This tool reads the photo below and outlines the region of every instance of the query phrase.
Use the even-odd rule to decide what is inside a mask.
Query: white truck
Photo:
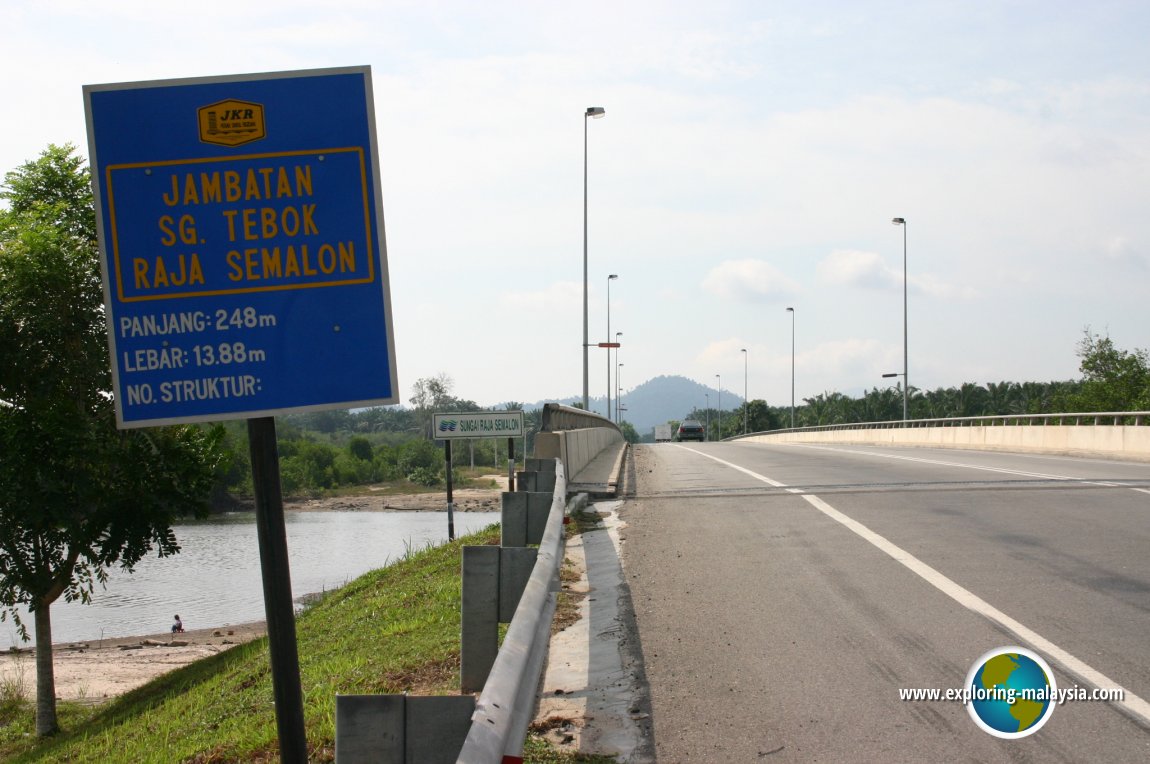
[[[654,430],[654,436],[655,442],[670,442],[672,439],[672,429],[670,424],[664,424],[662,425],[655,425]]]

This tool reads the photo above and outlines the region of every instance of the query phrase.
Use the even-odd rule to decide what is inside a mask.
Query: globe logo
[[[1025,737],[1038,731],[1048,720],[1056,705],[1056,682],[1053,673],[1043,658],[1028,649],[1011,646],[989,651],[976,661],[967,676],[966,687],[971,692],[967,707],[972,719],[984,731],[999,738],[1014,739]]]

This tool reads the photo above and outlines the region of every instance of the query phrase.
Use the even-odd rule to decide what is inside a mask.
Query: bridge
[[[588,638],[588,655],[607,634],[618,633],[619,667],[636,666],[627,684],[633,700],[614,723],[595,713],[575,737],[574,748],[623,752],[638,761],[798,761],[945,760],[1014,761],[1020,758],[1144,760],[1150,739],[1150,650],[1143,637],[1150,622],[1150,419],[1143,414],[1091,414],[960,419],[842,426],[762,433],[718,443],[640,446],[633,448],[621,507],[618,557],[625,584],[619,591],[619,632],[605,626]],[[1028,648],[1046,659],[1063,690],[1122,690],[1123,700],[1071,700],[1056,708],[1040,733],[1018,740],[999,739],[978,728],[962,702],[902,700],[899,691],[959,689],[982,654],[1007,645]],[[600,687],[573,691],[594,700]],[[603,733],[628,724],[631,736]]]
[[[760,433],[716,443],[639,445],[620,460],[617,439],[596,422],[568,423],[540,441],[542,451],[571,462],[584,486],[610,498],[592,506],[607,518],[605,531],[585,532],[557,556],[583,560],[586,603],[582,624],[547,639],[537,625],[513,626],[477,704],[459,761],[513,761],[522,747],[521,730],[499,717],[500,704],[532,705],[539,723],[563,728],[558,740],[572,750],[616,754],[629,761],[1057,760],[1146,760],[1150,744],[1150,497],[1150,456],[1144,412],[998,420],[945,420]],[[1044,659],[1063,694],[1038,733],[1013,740],[986,733],[960,698],[980,660],[1004,647]],[[551,646],[549,666],[514,641],[528,633]],[[503,699],[499,676],[514,675],[518,700]]]

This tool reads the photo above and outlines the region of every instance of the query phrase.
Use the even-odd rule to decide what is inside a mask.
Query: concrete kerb
[[[655,760],[645,748],[650,721],[644,710],[642,667],[624,646],[627,638],[630,603],[620,557],[620,529],[626,525],[617,516],[618,500],[593,503],[589,511],[606,513],[602,527],[588,529],[568,541],[566,557],[581,577],[569,585],[569,592],[587,594],[579,603],[579,620],[551,638],[535,722],[553,745],[564,751],[613,755],[634,764]]]
[[[617,495],[623,469],[625,464],[629,444],[625,440],[621,449],[620,449],[608,480],[608,485],[612,492]]]

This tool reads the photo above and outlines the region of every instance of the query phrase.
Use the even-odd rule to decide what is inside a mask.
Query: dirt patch
[[[207,629],[190,630],[180,634],[165,633],[78,643],[55,644],[53,651],[54,672],[57,697],[73,701],[102,702],[132,690],[167,672],[264,636],[267,629],[262,621]],[[36,690],[34,649],[0,653],[0,683],[7,687],[21,687],[26,698],[34,699]]]
[[[414,494],[388,494],[369,488],[365,494],[353,496],[342,496],[318,499],[284,500],[285,511],[398,511],[425,512],[446,511],[446,490]],[[495,487],[475,488],[457,488],[453,490],[454,510],[460,512],[496,512],[501,510],[501,494],[507,490],[507,475],[487,475],[480,478],[482,482],[493,481]]]

